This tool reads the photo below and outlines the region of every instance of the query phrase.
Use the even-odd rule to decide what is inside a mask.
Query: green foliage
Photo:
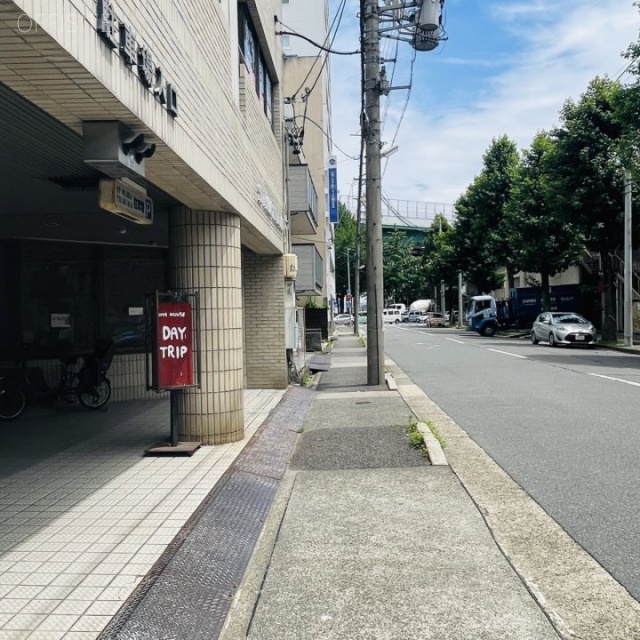
[[[584,236],[586,247],[601,255],[603,267],[603,279],[605,283],[605,317],[615,317],[613,266],[609,257],[623,242],[623,173],[618,148],[622,132],[615,106],[620,96],[621,84],[608,79],[594,78],[578,101],[568,100],[561,111],[561,124],[551,135],[556,144],[554,171],[554,196],[555,206],[562,210],[566,221],[574,225]],[[604,327],[604,331],[615,332],[615,328]]]
[[[458,270],[453,243],[454,229],[443,214],[437,214],[427,234],[425,241],[423,263],[428,292],[432,291],[434,287],[439,286],[441,281],[448,283],[457,282],[457,274]]]
[[[440,445],[443,450],[447,447],[447,443],[443,436],[440,433],[435,424],[431,421],[425,421],[425,423]]]
[[[410,419],[410,420],[405,432],[408,439],[411,447],[418,449],[426,456],[427,452],[422,433],[417,428],[418,423],[414,418]]]
[[[584,238],[575,226],[563,216],[563,211],[555,205],[553,194],[555,183],[554,160],[555,144],[547,133],[541,132],[534,139],[530,149],[524,151],[521,163],[515,173],[510,198],[506,208],[503,224],[506,239],[511,247],[513,269],[540,273],[544,309],[550,309],[549,278],[577,263],[583,250]]]
[[[489,291],[500,285],[501,279],[497,273],[498,267],[505,266],[510,273],[513,269],[511,248],[504,232],[503,221],[511,193],[512,183],[520,161],[516,146],[507,136],[503,136],[492,141],[483,158],[483,169],[456,203],[457,223],[452,239],[452,244],[458,263],[458,268],[466,274],[467,281],[473,282],[480,291]]]
[[[357,221],[353,214],[343,203],[339,203],[339,221],[335,228],[335,253],[336,269],[335,273],[337,294],[341,296],[347,293],[348,284],[350,279],[352,292],[355,286],[356,268]],[[364,225],[361,225],[360,236],[360,265],[366,264],[366,247]],[[362,268],[359,272],[361,290],[365,290],[364,284],[366,280],[366,270]],[[350,277],[346,274],[350,270]]]
[[[420,258],[412,254],[412,243],[406,233],[399,230],[395,230],[384,236],[383,241],[384,289],[385,300],[391,299],[400,302],[411,301],[417,297],[416,293],[422,291],[424,284],[424,275],[422,271]]]

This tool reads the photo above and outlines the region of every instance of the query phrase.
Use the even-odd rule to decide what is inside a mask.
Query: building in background
[[[289,35],[281,35],[284,58],[283,88],[285,127],[289,138],[288,174],[292,250],[298,257],[298,275],[295,287],[297,305],[325,307],[330,317],[336,295],[333,227],[328,218],[328,167],[332,155],[331,120],[331,87],[328,54],[309,41],[326,46],[329,32],[329,0],[289,0],[282,5],[283,31],[296,31],[305,36],[308,40]]]
[[[202,387],[184,391],[179,408],[179,439],[218,444],[243,438],[243,389],[248,388],[282,388],[288,384],[285,338],[286,284],[284,262],[289,243],[285,205],[286,146],[282,120],[282,48],[274,28],[274,15],[280,15],[282,0],[195,0],[189,3],[121,0],[3,0],[0,5],[0,174],[3,180],[0,207],[0,355],[3,360],[17,358],[50,372],[58,365],[58,356],[86,353],[97,338],[117,337],[119,347],[111,372],[115,400],[157,397],[146,386],[143,308],[147,294],[156,290],[198,291],[200,299]]]

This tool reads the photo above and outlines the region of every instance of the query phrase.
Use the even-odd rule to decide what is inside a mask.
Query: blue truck
[[[539,288],[511,288],[509,298],[504,300],[498,300],[488,295],[472,296],[469,301],[466,316],[466,330],[475,331],[484,336],[493,336],[502,328],[512,327],[521,328],[529,327],[542,311],[542,293]],[[550,297],[551,311],[579,311],[581,307],[578,285],[558,285],[550,287]]]

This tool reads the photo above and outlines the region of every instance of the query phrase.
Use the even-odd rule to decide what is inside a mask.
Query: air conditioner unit
[[[284,254],[284,277],[289,280],[296,280],[298,271],[298,256],[295,254]]]

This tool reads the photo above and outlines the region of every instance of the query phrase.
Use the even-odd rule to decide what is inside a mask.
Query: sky
[[[381,49],[384,58],[396,58],[398,62],[386,64],[388,78],[393,74],[393,86],[411,86],[411,90],[397,89],[381,100],[383,152],[396,144],[399,150],[382,161],[383,176],[382,191],[387,199],[453,204],[482,169],[482,157],[493,139],[506,134],[521,150],[529,147],[536,132],[551,129],[559,123],[559,112],[567,99],[578,100],[594,76],[604,76],[630,83],[634,78],[624,73],[629,61],[620,56],[630,43],[639,40],[640,10],[629,0],[446,0],[443,12],[448,39],[432,52],[417,52],[411,73],[414,51],[409,43],[383,38]],[[331,60],[332,105],[332,136],[338,163],[338,187],[341,200],[349,206],[357,192],[358,161],[359,147],[359,115],[360,101],[359,56],[332,55]],[[357,0],[348,0],[332,49],[350,52],[358,48]],[[331,21],[342,0],[330,0]]]

